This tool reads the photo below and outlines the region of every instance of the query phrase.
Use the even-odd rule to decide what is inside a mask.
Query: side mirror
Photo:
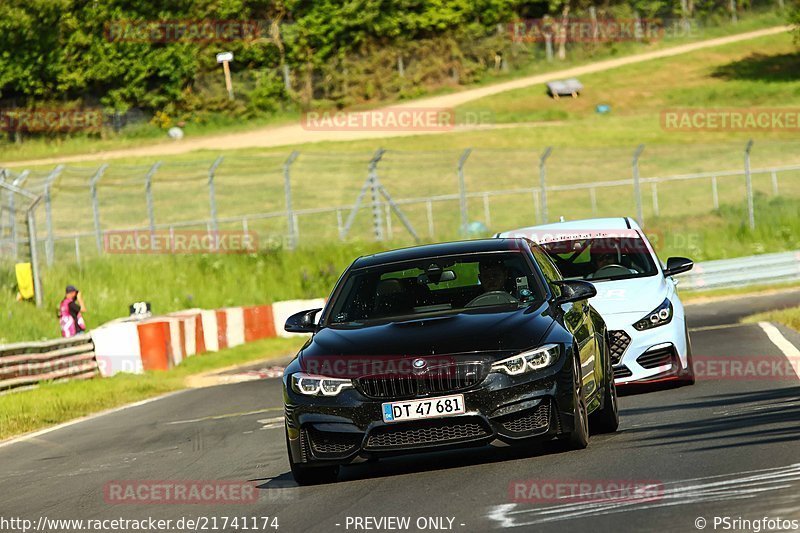
[[[555,298],[554,303],[558,305],[587,299],[596,296],[597,290],[593,284],[585,281],[575,280],[559,281],[554,282],[561,290],[561,295]]]
[[[664,269],[664,275],[668,277],[691,270],[694,264],[692,260],[684,257],[670,257],[667,261],[666,269]]]
[[[322,309],[318,308],[299,312],[292,315],[286,320],[284,328],[287,332],[298,333],[312,333],[316,331],[317,325],[315,322],[315,315]]]

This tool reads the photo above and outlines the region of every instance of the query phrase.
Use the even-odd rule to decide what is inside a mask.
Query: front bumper
[[[631,325],[642,316],[638,313],[632,314],[624,313],[605,317],[610,339],[613,367],[616,385],[640,384],[680,379],[688,370],[688,351],[684,318],[675,316],[669,324],[643,331],[637,330]]]
[[[393,399],[370,399],[354,389],[349,389],[334,397],[307,397],[285,388],[287,439],[291,460],[296,463],[319,464],[348,464],[377,457],[498,443],[513,444],[535,439],[548,439],[573,428],[573,414],[572,373],[569,358],[562,357],[553,367],[531,375],[514,376],[492,373],[475,388],[461,392],[438,394],[432,397],[463,393],[466,413],[461,415],[386,424],[382,416],[382,404]]]

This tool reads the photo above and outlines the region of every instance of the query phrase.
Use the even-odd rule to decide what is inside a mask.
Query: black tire
[[[604,389],[603,407],[591,415],[590,420],[592,432],[601,433],[611,433],[616,432],[619,426],[619,420],[617,394],[614,379],[613,372],[608,355],[608,348],[606,344],[606,356],[607,366],[605,374],[606,382]]]
[[[312,467],[295,463],[292,459],[291,453],[289,449],[289,441],[287,432],[286,437],[287,453],[290,465],[292,475],[297,483],[302,486],[332,483],[337,480],[339,472],[339,465],[330,466]]]
[[[572,432],[562,436],[562,441],[564,449],[571,450],[576,450],[585,449],[588,445],[589,432],[587,408],[585,399],[583,393],[582,381],[579,376],[580,363],[577,360],[573,362],[573,404],[575,407],[575,426]]]
[[[696,379],[693,364],[693,358],[690,338],[688,334],[688,326],[685,325],[685,334],[687,354],[687,369],[680,381],[682,385],[695,385]]]

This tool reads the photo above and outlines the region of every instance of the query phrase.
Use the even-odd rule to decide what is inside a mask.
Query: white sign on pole
[[[228,62],[233,60],[233,53],[231,52],[222,52],[224,53],[220,53],[216,54],[216,59],[218,63]]]

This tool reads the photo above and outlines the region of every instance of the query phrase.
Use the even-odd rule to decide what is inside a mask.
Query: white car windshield
[[[599,238],[564,240],[546,243],[542,246],[555,263],[565,279],[581,279],[593,281],[624,279],[656,275],[657,270],[645,241],[640,238],[624,237],[622,238]]]

